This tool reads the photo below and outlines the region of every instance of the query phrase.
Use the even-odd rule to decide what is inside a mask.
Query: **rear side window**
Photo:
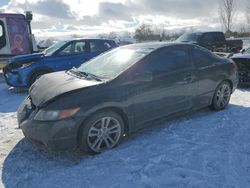
[[[6,46],[6,40],[5,31],[4,22],[0,20],[0,49]]]
[[[202,38],[202,42],[207,43],[209,43],[214,42],[213,35],[214,34],[209,33],[205,33],[207,34],[204,34]]]
[[[112,48],[112,47],[108,42],[102,41],[94,41],[90,42],[90,51],[93,52],[103,52],[108,50]]]
[[[222,33],[215,33],[213,39],[216,43],[217,42],[224,41],[225,39],[224,34]]]
[[[214,64],[216,60],[214,56],[212,56],[212,54],[207,50],[199,48],[195,48],[192,50],[193,58],[195,63],[198,68],[202,68],[210,66]]]
[[[174,47],[166,47],[157,51],[150,56],[149,56],[147,60],[147,64],[145,68],[147,72],[148,71],[155,73],[165,73],[172,72],[192,67],[192,65],[189,56],[189,51],[187,47],[180,47],[176,46]]]
[[[202,42],[205,43],[213,43],[220,42],[225,40],[223,33],[205,33],[202,38]]]

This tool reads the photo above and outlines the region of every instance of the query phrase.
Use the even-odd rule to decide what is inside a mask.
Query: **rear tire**
[[[125,129],[124,128],[124,122],[120,115],[112,111],[104,111],[95,114],[88,119],[84,124],[80,130],[79,134],[80,138],[80,149],[87,153],[92,154],[96,154],[101,153],[107,150],[109,150],[117,146],[121,141],[123,137]]]
[[[215,93],[212,102],[211,106],[210,107],[214,110],[219,111],[225,109],[228,105],[231,97],[231,93],[232,89],[230,83],[226,81],[224,81],[216,88]]]
[[[29,82],[29,86],[30,86],[38,79],[45,74],[51,73],[48,71],[39,71],[34,73],[33,73],[31,77]]]

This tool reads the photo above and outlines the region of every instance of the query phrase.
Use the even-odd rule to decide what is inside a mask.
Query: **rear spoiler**
[[[235,54],[233,53],[228,53],[218,52],[214,52],[215,54],[221,57],[230,58]]]

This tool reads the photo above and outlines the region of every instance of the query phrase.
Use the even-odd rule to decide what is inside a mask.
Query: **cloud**
[[[213,29],[220,30],[220,22],[218,14],[218,9],[220,0],[211,0],[207,1],[195,0],[70,0],[72,1],[64,0],[10,0],[8,6],[0,7],[0,11],[9,12],[17,12],[22,13],[26,10],[32,10],[35,18],[32,22],[32,27],[37,31],[39,30],[52,32],[57,31],[65,32],[65,30],[74,32],[89,31],[93,32],[95,31],[130,30],[135,28],[139,24],[143,22],[157,24],[161,24],[170,29],[175,29],[189,27],[208,29],[209,27]],[[245,4],[250,0],[234,0],[240,16],[245,10]],[[243,18],[240,18],[236,21],[235,28],[238,28],[240,24],[245,22]]]
[[[75,17],[76,16],[72,13],[69,5],[59,0],[52,0],[54,1],[48,0],[44,0],[46,1],[40,1],[36,3],[30,4],[30,7],[35,11],[43,15],[45,15],[49,17],[51,17],[63,19],[74,19]]]
[[[97,13],[97,14],[90,16],[83,16],[83,17],[79,19],[79,23],[81,23],[87,25],[96,26],[105,23],[107,24],[108,23],[111,21],[118,21],[133,22],[133,18],[132,14],[133,12],[130,7],[124,4],[120,3],[105,2],[101,2],[100,4],[99,2],[99,7]]]
[[[151,16],[152,22],[155,22],[155,17],[162,16],[166,18],[178,19],[187,20],[193,19],[197,20],[198,19],[202,19],[207,17],[211,18],[218,17],[218,0],[212,0],[208,3],[204,1],[196,0],[153,0],[155,1],[149,0],[126,0],[124,3],[104,2],[99,3],[99,8],[96,14],[91,16],[84,16],[80,19],[83,24],[92,25],[98,25],[102,23],[107,23],[111,20],[118,21],[133,22],[140,17],[146,17]]]
[[[69,5],[60,0],[56,0],[50,1],[52,0],[43,0],[29,1],[11,0],[8,5],[8,6],[5,7],[5,12],[10,12],[8,11],[15,12],[19,12],[23,13],[25,11],[31,11],[35,13],[35,14],[39,14],[48,17],[64,19],[74,19],[75,17],[74,13],[71,10]]]
[[[218,6],[217,1],[218,0],[209,0],[209,3],[204,1],[196,0],[159,0],[155,1],[147,0],[140,0],[136,2],[143,5],[146,12],[150,12],[156,14],[157,14],[174,17],[178,17],[184,19],[188,19],[198,17],[208,16],[211,12],[215,12],[217,11],[216,7]]]
[[[115,18],[117,19],[126,20],[131,19],[131,7],[125,5],[121,3],[113,3],[107,2],[103,2],[99,4],[99,9],[98,14],[99,16],[107,19],[111,19]]]

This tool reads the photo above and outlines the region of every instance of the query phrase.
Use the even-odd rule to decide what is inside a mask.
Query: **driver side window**
[[[87,42],[83,41],[76,41],[78,42],[73,42],[71,43],[63,49],[60,53],[60,54],[65,55],[73,55],[77,54],[88,53],[90,51],[89,48],[89,44]]]
[[[144,66],[144,72],[151,72],[156,75],[162,75],[177,71],[180,71],[192,67],[192,63],[191,63],[189,54],[188,49],[187,47],[183,47],[176,46],[172,47],[166,47],[155,52],[148,57],[146,61],[146,66]]]

